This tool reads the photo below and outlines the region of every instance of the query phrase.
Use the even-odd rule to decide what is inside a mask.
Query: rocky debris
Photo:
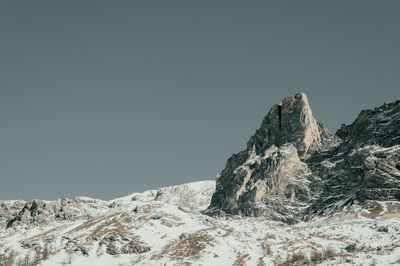
[[[0,229],[6,226],[6,222],[11,219],[18,214],[26,203],[25,201],[19,200],[7,200],[3,201],[0,201]]]
[[[346,245],[345,250],[348,252],[355,252],[356,248],[356,244],[352,244],[347,246]]]
[[[6,228],[10,228],[16,225],[26,225],[31,226],[42,225],[46,225],[54,221],[62,221],[69,220],[71,221],[81,219],[89,219],[99,210],[107,208],[105,202],[98,200],[83,198],[76,198],[72,199],[62,199],[54,201],[33,200],[25,203],[18,213],[14,212],[14,216],[6,221]]]
[[[111,232],[107,236],[103,237],[99,244],[99,248],[106,245],[106,253],[111,255],[126,254],[139,254],[144,253],[150,251],[151,248],[137,237],[133,236],[117,234],[118,233]]]
[[[248,216],[263,216],[289,223],[306,219],[310,214],[321,213],[350,204],[364,203],[368,200],[400,200],[400,146],[400,101],[384,105],[373,110],[363,110],[354,123],[348,126],[343,125],[334,137],[322,123],[314,119],[306,95],[301,93],[285,99],[271,108],[260,127],[250,139],[245,150],[233,155],[228,159],[225,169],[217,176],[216,189],[206,213],[211,215],[228,214],[236,214]]]
[[[143,242],[138,240],[131,240],[121,248],[121,252],[124,254],[133,254],[131,253],[139,254],[147,252],[151,250],[151,248]]]

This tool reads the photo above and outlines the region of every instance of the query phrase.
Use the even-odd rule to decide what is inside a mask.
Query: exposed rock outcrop
[[[7,220],[6,228],[10,228],[18,224],[27,225],[46,225],[56,220],[58,221],[69,220],[71,221],[79,219],[89,219],[100,209],[107,209],[106,202],[99,200],[84,198],[75,198],[73,199],[62,199],[54,201],[33,200],[25,203],[20,211],[15,213],[11,218]]]
[[[160,201],[186,209],[193,210],[203,210],[208,207],[211,197],[215,190],[215,182],[212,180],[205,181],[195,182],[172,186],[165,187],[158,189],[156,195],[154,199]]]
[[[6,221],[10,220],[11,219],[19,213],[26,203],[25,201],[19,200],[6,200],[4,201],[0,201],[0,229],[5,226]]]
[[[387,103],[372,110],[363,110],[351,125],[343,125],[336,134],[342,138],[343,142],[338,147],[316,155],[312,156],[307,162],[314,175],[319,175],[324,182],[324,186],[320,196],[312,205],[309,210],[312,213],[319,213],[349,204],[356,203],[363,203],[367,200],[400,200],[400,104],[400,100],[393,103]]]
[[[263,120],[261,126],[250,139],[245,150],[231,156],[228,160],[225,168],[217,178],[216,189],[209,207],[205,212],[212,215],[224,213],[251,216],[263,216],[290,223],[305,219],[311,213],[320,213],[352,203],[362,203],[369,199],[376,200],[400,200],[399,146],[400,142],[400,101],[362,112],[351,126],[343,125],[336,136],[331,134],[323,123],[315,120],[305,94],[300,93],[288,98],[273,106]]]
[[[400,100],[392,103],[386,103],[381,106],[377,107],[372,110],[363,110],[351,125],[346,125],[342,124],[341,128],[337,131],[336,135],[345,140],[346,144],[352,147],[367,145],[379,145],[384,147],[388,147],[400,144]]]
[[[247,145],[247,150],[251,150],[254,145],[256,154],[260,154],[267,148],[273,145],[278,147],[286,143],[292,143],[296,148],[300,157],[304,158],[317,151],[323,150],[338,143],[339,139],[334,136],[330,133],[322,122],[318,122],[312,115],[312,111],[309,105],[307,97],[304,93],[299,93],[294,96],[288,97],[284,99],[279,103],[273,106],[263,120],[261,126],[250,139]]]
[[[286,143],[278,148],[274,145],[269,148],[261,155],[250,156],[248,161],[234,170],[231,174],[233,183],[229,183],[230,188],[222,187],[223,191],[219,193],[214,194],[212,203],[222,203],[217,207],[217,211],[221,210],[227,213],[234,214],[240,214],[248,216],[266,216],[270,218],[284,221],[290,223],[298,219],[298,215],[308,204],[312,199],[316,197],[314,191],[318,191],[322,185],[321,181],[318,177],[314,177],[311,173],[306,163],[302,162],[298,156],[298,152],[294,145],[290,143]]]

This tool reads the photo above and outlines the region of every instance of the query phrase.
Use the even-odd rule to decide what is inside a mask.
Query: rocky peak
[[[279,103],[274,105],[263,120],[261,126],[251,138],[247,145],[248,149],[255,147],[257,154],[261,154],[265,149],[272,145],[280,146],[286,143],[292,143],[296,148],[300,157],[303,158],[308,154],[312,153],[320,147],[327,137],[333,139],[332,135],[321,134],[321,131],[326,131],[326,127],[321,122],[319,123],[313,116],[307,97],[304,93],[299,93],[295,95],[285,98]]]
[[[231,156],[228,160],[225,168],[216,180],[216,189],[209,207],[205,212],[212,215],[222,213],[252,216],[263,216],[290,223],[305,219],[309,214],[320,213],[350,204],[361,203],[367,200],[400,200],[400,176],[398,160],[400,156],[399,146],[400,102],[383,105],[372,110],[363,110],[353,124],[341,128],[335,137],[322,123],[314,118],[305,93],[298,93],[273,106],[263,120],[261,126],[250,139],[245,150]]]
[[[333,136],[322,123],[317,121],[313,116],[307,97],[304,93],[299,93],[293,96],[285,98],[279,103],[272,106],[256,133],[248,141],[246,150],[232,155],[228,160],[225,168],[218,177],[215,192],[211,201],[209,212],[221,210],[227,213],[255,216],[264,215],[273,218],[286,221],[294,221],[300,210],[305,206],[315,197],[312,186],[321,186],[320,178],[310,175],[307,165],[304,161],[317,151],[323,150],[333,146],[339,142],[337,137]]]

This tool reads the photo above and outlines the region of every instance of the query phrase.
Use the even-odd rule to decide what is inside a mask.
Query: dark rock
[[[133,240],[128,243],[121,248],[122,253],[127,254],[133,254],[131,253],[139,254],[144,253],[150,251],[150,247],[143,243],[143,242],[137,240]]]
[[[345,250],[348,252],[354,252],[356,249],[356,244],[351,244],[353,245],[347,245],[349,246],[345,247]]]

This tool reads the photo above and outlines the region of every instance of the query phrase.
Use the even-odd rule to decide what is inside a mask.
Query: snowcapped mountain
[[[231,157],[217,179],[172,186],[130,195],[109,201],[81,197],[51,201],[34,200],[30,201],[0,201],[0,265],[236,265],[400,265],[400,102],[386,104],[373,110],[363,111],[352,125],[344,126],[333,136],[322,123],[314,119],[305,94],[296,94],[273,106],[254,135],[250,139],[245,150]]]

